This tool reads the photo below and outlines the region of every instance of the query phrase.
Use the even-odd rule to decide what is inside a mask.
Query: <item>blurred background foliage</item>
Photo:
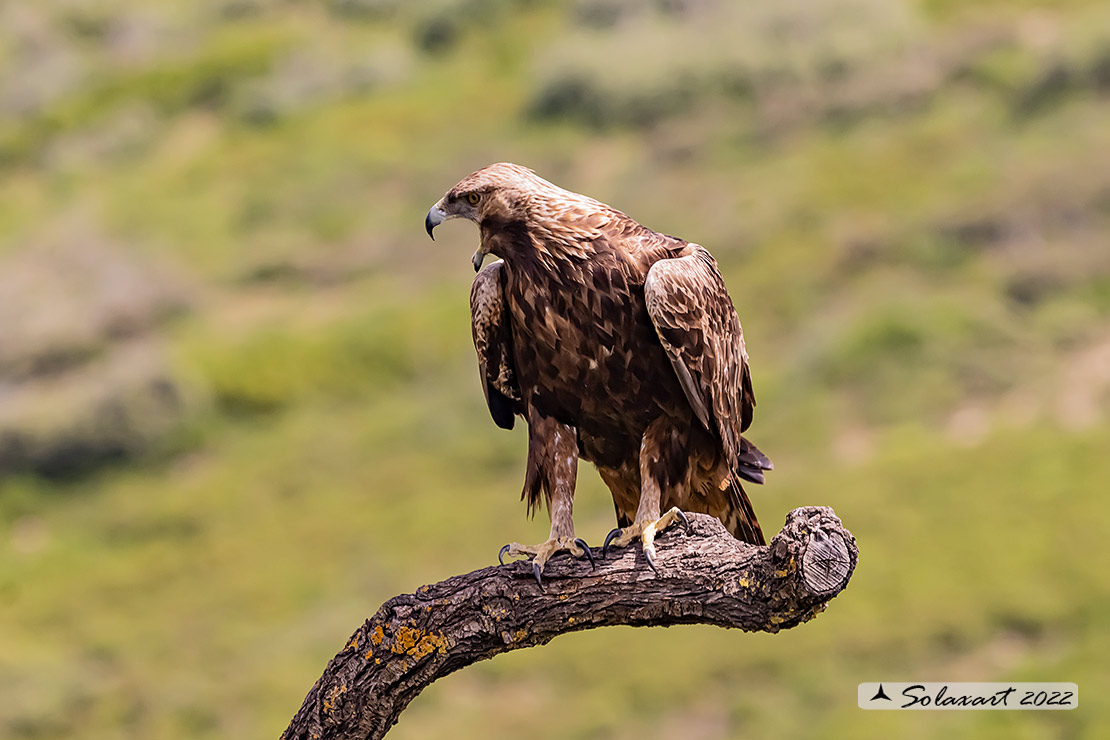
[[[580,737],[1079,738],[1110,726],[1105,665],[1110,664],[1105,501],[1110,461],[1110,7],[1094,0],[814,0],[740,4],[716,0],[360,0],[10,1],[0,3],[0,690],[0,737],[275,737],[347,634],[388,596],[491,562],[502,542],[542,540],[546,521],[527,521],[520,503],[524,434],[497,431],[485,412],[470,346],[467,300],[474,227],[449,224],[434,244],[422,233],[424,210],[462,176],[492,161],[517,160],[560,184],[611,203],[654,228],[706,244],[717,256],[745,324],[760,403],[751,435],[779,466],[751,496],[769,533],[799,504],[831,504],[859,539],[863,560],[850,588],[817,621],[776,637],[695,628],[585,632],[460,672],[417,699],[391,737]],[[1081,709],[1068,713],[863,713],[854,706],[856,683],[881,680],[1068,680],[1082,685]],[[594,474],[582,471],[577,533],[596,543],[612,525],[612,503]]]

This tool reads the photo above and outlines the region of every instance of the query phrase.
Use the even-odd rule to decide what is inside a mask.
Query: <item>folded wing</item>
[[[772,463],[741,435],[751,424],[755,401],[741,325],[715,261],[707,251],[697,245],[690,245],[683,256],[658,261],[650,268],[645,284],[645,295],[648,312],[694,413],[705,427],[719,436],[731,469],[745,479],[763,483],[762,471],[772,469]]]
[[[502,262],[498,261],[487,266],[475,277],[470,295],[473,339],[479,362],[479,375],[489,410],[494,421],[501,428],[512,429],[515,422],[515,415],[524,411],[513,358],[512,339],[503,294]]]

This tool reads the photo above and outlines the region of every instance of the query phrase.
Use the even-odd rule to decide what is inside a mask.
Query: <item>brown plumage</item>
[[[428,213],[427,230],[450,218],[466,218],[478,224],[482,241],[473,259],[476,271],[487,253],[502,259],[479,271],[471,292],[472,328],[482,384],[493,421],[509,429],[519,415],[529,424],[529,450],[524,493],[531,511],[543,500],[551,508],[553,548],[574,550],[571,505],[578,456],[594,463],[613,495],[619,525],[640,532],[670,507],[716,515],[738,539],[763,545],[764,537],[739,479],[761,483],[772,463],[741,435],[751,423],[755,401],[740,322],[713,257],[703,247],[647,229],[620,212],[593,199],[557,187],[519,165],[501,163],[477,171],[450,189]],[[514,552],[538,555],[537,573],[550,553],[515,545]],[[642,538],[647,551],[655,530]]]

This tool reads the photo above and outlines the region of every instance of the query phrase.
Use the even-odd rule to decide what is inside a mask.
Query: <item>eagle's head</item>
[[[441,199],[429,209],[425,222],[427,233],[434,238],[433,229],[445,221],[456,218],[465,218],[479,225],[483,232],[483,240],[472,259],[475,271],[480,269],[485,256],[492,251],[505,258],[486,234],[525,230],[552,247],[550,236],[555,231],[565,231],[577,221],[573,216],[586,210],[595,211],[608,208],[590,198],[564,190],[541,178],[528,168],[510,163],[496,163],[470,174],[447,191]]]

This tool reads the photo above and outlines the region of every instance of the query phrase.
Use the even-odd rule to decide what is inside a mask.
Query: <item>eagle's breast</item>
[[[614,455],[628,453],[623,448],[633,444],[635,450],[646,425],[664,411],[673,413],[686,403],[646,310],[643,286],[650,263],[637,261],[617,252],[603,252],[582,260],[558,260],[551,267],[539,261],[508,265],[507,297],[521,391],[539,411],[579,430],[583,456],[597,462]]]

